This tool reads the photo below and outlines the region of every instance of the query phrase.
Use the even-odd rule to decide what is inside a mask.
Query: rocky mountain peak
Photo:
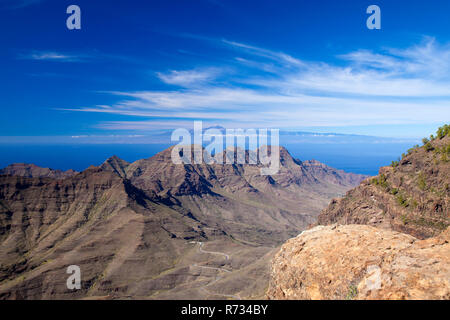
[[[120,177],[125,178],[126,176],[126,168],[131,164],[126,161],[121,159],[115,155],[113,155],[113,156],[107,159],[100,167],[102,169],[106,171],[110,171],[114,172],[120,176]]]

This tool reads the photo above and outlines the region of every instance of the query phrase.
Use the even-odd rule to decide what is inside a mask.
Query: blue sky
[[[320,132],[331,132],[414,138],[428,135],[450,119],[450,2],[446,0],[332,1],[232,1],[218,0],[162,1],[0,0],[0,92],[1,98],[0,143],[21,135],[20,141],[52,142],[72,137],[89,136],[94,141],[103,137],[123,141],[158,130],[192,126],[194,120],[203,120],[205,126],[216,124],[232,128],[272,128]],[[82,12],[82,30],[71,31],[66,28],[66,8],[73,3],[79,5]],[[366,29],[366,8],[374,3],[381,7],[382,30]]]

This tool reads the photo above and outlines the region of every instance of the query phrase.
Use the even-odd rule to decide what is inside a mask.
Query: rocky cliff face
[[[149,158],[130,164],[114,156],[99,167],[91,167],[83,172],[61,179],[35,173],[28,175],[0,175],[0,298],[7,299],[19,298],[34,299],[105,297],[113,298],[136,297],[144,298],[173,297],[224,297],[241,291],[252,296],[250,276],[255,269],[265,277],[260,281],[267,281],[268,263],[273,247],[302,230],[313,221],[325,203],[354,186],[345,173],[334,174],[331,168],[310,170],[283,149],[281,158],[283,164],[278,175],[260,177],[258,165],[176,165],[171,162],[170,149]],[[217,257],[216,269],[208,267],[215,261],[206,253],[195,249],[192,241],[213,242],[218,248],[212,251],[231,250],[235,250],[234,257],[228,261],[227,269],[236,269],[228,282],[222,281],[218,291],[229,288],[223,295],[211,295],[211,290],[206,288],[208,274],[223,267],[223,258]],[[73,292],[66,288],[66,267],[77,264],[82,269],[83,285],[81,290]],[[199,266],[201,261],[208,264],[204,267]],[[327,178],[327,171],[334,177]]]
[[[167,230],[172,225],[176,225],[180,233],[190,234],[192,229],[189,219],[184,220],[172,212],[159,210],[158,205],[145,198],[135,187],[115,174],[96,168],[91,168],[71,178],[63,180],[55,180],[46,178],[0,177],[0,212],[2,228],[0,254],[0,298],[11,299],[73,298],[84,297],[89,294],[105,295],[113,290],[124,291],[135,277],[155,276],[172,265],[179,249]],[[83,289],[79,292],[72,292],[65,287],[67,265],[79,265],[83,272]]]
[[[381,168],[378,176],[364,180],[361,185],[351,190],[342,198],[332,200],[330,204],[319,216],[317,225],[285,243],[273,260],[270,287],[266,296],[271,299],[450,299],[450,202],[449,176],[450,172],[450,125],[438,130],[437,137],[424,140],[424,146],[411,149],[389,167]]]
[[[407,234],[361,225],[329,226],[317,226],[288,241],[276,255],[272,263],[272,270],[268,299],[331,299],[335,300],[352,299],[450,299],[450,228],[436,237],[425,240],[419,240]]]
[[[302,164],[306,170],[313,173],[318,178],[322,180],[328,181],[333,183],[345,185],[358,185],[361,181],[361,175],[351,173],[347,173],[341,170],[337,170],[315,160],[310,160],[302,162]]]

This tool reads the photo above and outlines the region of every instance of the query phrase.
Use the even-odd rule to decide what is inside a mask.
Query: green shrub
[[[354,285],[350,285],[348,292],[346,296],[346,300],[352,300],[357,296],[358,292],[357,287]]]
[[[408,219],[406,215],[402,215],[401,218],[403,224],[406,225],[408,223]]]
[[[425,179],[422,172],[421,174],[420,172],[418,179],[418,186],[421,190],[425,190],[427,186]]]
[[[423,145],[427,145],[425,144],[429,143],[429,139],[427,138],[423,138],[422,141]]]
[[[384,174],[380,174],[379,176],[372,179],[371,178],[370,184],[374,185],[381,186],[385,191],[390,192],[390,186],[385,175]]]
[[[442,127],[440,127],[437,131],[437,137],[440,139],[444,138],[446,136],[450,133],[450,125],[447,124]]]
[[[445,145],[441,148],[437,147],[434,149],[434,153],[437,154],[445,154],[450,155],[450,143],[449,145]]]
[[[428,152],[433,150],[434,148],[431,144],[430,142],[426,143],[424,146],[426,151]]]
[[[406,198],[400,193],[398,195],[397,193],[396,199],[399,205],[403,206],[404,207],[408,207],[408,202]]]
[[[387,189],[389,186],[387,182],[386,176],[383,174],[381,174],[378,179],[378,184],[384,188]]]

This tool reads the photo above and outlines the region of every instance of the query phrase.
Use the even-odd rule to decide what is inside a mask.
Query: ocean
[[[6,144],[0,146],[0,169],[12,163],[32,163],[39,166],[62,170],[73,169],[79,171],[83,170],[92,165],[99,165],[112,155],[116,155],[125,160],[131,162],[141,159],[150,157],[170,146],[169,144],[132,144],[62,145],[18,145]],[[317,143],[289,143],[283,144],[294,157],[301,160],[309,160],[314,159],[332,167],[349,172],[371,175],[377,175],[380,167],[388,165],[413,145],[413,142],[383,142],[379,143]]]

